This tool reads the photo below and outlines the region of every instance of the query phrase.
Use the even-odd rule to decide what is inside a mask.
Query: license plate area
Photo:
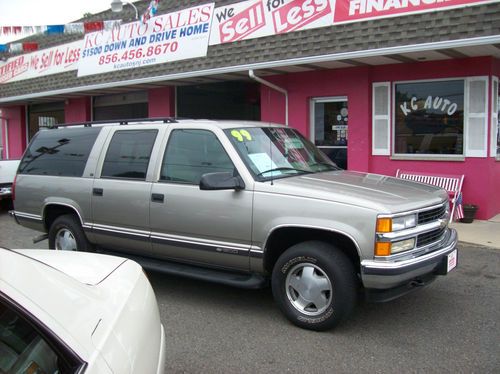
[[[455,250],[448,254],[446,258],[446,273],[448,273],[457,267],[457,252],[456,248]]]

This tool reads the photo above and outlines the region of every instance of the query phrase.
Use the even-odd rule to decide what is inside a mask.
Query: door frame
[[[315,125],[316,127],[315,120],[315,104],[320,103],[345,102],[348,104],[348,96],[330,96],[326,97],[312,97],[310,100],[310,106],[309,111],[310,115],[309,124],[310,122],[309,131],[309,138],[314,145],[315,143]],[[346,146],[316,146],[320,149],[324,148],[329,149],[346,149],[347,152],[349,143],[348,141]],[[349,125],[347,125],[347,134],[349,134]]]

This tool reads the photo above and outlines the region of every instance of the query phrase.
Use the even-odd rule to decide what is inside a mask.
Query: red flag
[[[38,43],[30,42],[27,42],[23,43],[23,51],[26,52],[30,52],[38,50]]]
[[[104,28],[104,21],[96,21],[92,22],[84,22],[84,29],[85,33],[88,33],[103,30]]]

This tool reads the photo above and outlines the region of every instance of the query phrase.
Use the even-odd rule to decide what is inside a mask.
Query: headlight
[[[393,254],[413,249],[415,245],[415,238],[410,238],[412,239],[408,239],[392,243],[391,252],[391,254]]]
[[[381,217],[377,219],[377,223],[376,230],[379,233],[387,233],[395,231],[399,231],[405,229],[415,227],[417,222],[416,214],[410,214],[408,215],[390,218],[388,217]]]
[[[395,242],[375,242],[375,250],[374,252],[375,256],[389,256],[395,254],[413,249],[415,246],[415,238],[407,239]]]
[[[412,214],[410,215],[402,216],[393,218],[392,221],[392,229],[393,231],[397,231],[409,228],[415,227],[416,225],[417,220],[416,218],[416,214]]]
[[[414,248],[416,243],[416,238],[410,238],[398,241],[395,237],[393,240],[381,239],[387,234],[415,227],[417,226],[417,214],[408,214],[406,215],[391,217],[381,217],[377,218],[376,229],[379,238],[375,243],[375,248],[374,252],[375,256],[388,256],[410,250]]]

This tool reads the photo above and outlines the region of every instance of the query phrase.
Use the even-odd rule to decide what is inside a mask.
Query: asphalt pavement
[[[148,272],[149,278],[154,287],[167,337],[167,356],[166,373],[177,373],[410,373],[498,373],[500,365],[500,250],[493,247],[497,245],[494,236],[485,239],[493,242],[488,247],[462,241],[459,245],[459,267],[427,287],[388,303],[379,304],[359,303],[350,319],[333,331],[320,333],[303,330],[292,325],[282,316],[274,302],[270,289],[256,290],[244,290],[156,273]],[[47,248],[47,240],[34,245],[31,241],[38,233],[17,225],[4,211],[0,211],[0,246],[12,248]],[[471,231],[474,224],[459,224]]]

